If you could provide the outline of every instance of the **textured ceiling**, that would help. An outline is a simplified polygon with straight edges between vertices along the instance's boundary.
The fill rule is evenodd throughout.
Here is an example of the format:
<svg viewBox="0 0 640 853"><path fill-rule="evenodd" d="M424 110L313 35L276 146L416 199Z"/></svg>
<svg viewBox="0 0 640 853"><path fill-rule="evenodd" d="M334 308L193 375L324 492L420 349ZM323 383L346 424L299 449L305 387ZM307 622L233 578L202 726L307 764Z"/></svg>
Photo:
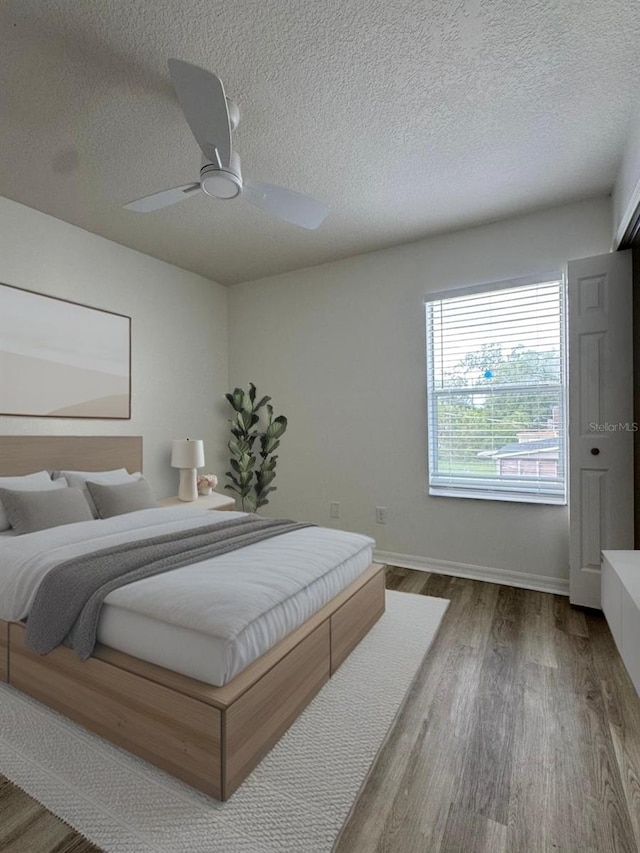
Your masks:
<svg viewBox="0 0 640 853"><path fill-rule="evenodd" d="M226 284L314 264L552 204L609 192L614 180L635 95L640 89L640 19L636 0L378 0L101 0L5 0L0 9L0 194L97 233ZM199 153L171 89L165 60L172 55L216 71L242 111L235 139L245 175L293 188L328 202L333 210L322 228L311 233L279 221L241 201L216 202L201 195L158 213L143 215L123 210L120 205L136 197L198 179Z"/></svg>

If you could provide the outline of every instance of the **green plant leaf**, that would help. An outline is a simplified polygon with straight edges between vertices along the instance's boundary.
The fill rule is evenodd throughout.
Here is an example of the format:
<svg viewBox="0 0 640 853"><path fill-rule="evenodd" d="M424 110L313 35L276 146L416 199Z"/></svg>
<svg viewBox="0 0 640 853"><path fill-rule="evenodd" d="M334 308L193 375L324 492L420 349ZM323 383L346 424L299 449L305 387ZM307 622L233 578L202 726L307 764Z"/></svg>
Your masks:
<svg viewBox="0 0 640 853"><path fill-rule="evenodd" d="M254 513L257 507L257 503L256 499L254 495L249 494L245 497L244 502L245 508Z"/></svg>
<svg viewBox="0 0 640 853"><path fill-rule="evenodd" d="M244 391L239 388L235 388L232 394L227 394L225 395L227 399L230 403L234 410L238 412L242 410L243 406L244 398Z"/></svg>
<svg viewBox="0 0 640 853"><path fill-rule="evenodd" d="M230 459L230 463L233 469L238 473L243 473L251 470L255 465L256 460L255 457L244 453L239 459L233 458Z"/></svg>
<svg viewBox="0 0 640 853"><path fill-rule="evenodd" d="M259 421L259 416L255 414L252 410L246 410L238 414L238 424L244 428L245 432L249 432L249 430Z"/></svg>
<svg viewBox="0 0 640 853"><path fill-rule="evenodd" d="M270 432L277 437L281 437L286 430L288 425L288 419L284 416L277 416L273 421L269 428Z"/></svg>
<svg viewBox="0 0 640 853"><path fill-rule="evenodd" d="M260 466L259 470L262 472L275 471L277 456L273 456L268 459L264 459Z"/></svg>
<svg viewBox="0 0 640 853"><path fill-rule="evenodd" d="M278 448L280 444L279 440L266 437L262 445L263 456L267 456L271 454Z"/></svg>
<svg viewBox="0 0 640 853"><path fill-rule="evenodd" d="M251 444L247 441L243 439L237 439L236 441L230 440L228 443L228 448L233 455L239 457L246 453L250 452L251 448Z"/></svg>
<svg viewBox="0 0 640 853"><path fill-rule="evenodd" d="M257 472L257 480L261 487L264 487L271 483L275 477L275 470L261 470Z"/></svg>
<svg viewBox="0 0 640 853"><path fill-rule="evenodd" d="M256 460L254 456L244 455L238 461L238 471L243 472L250 471L254 467Z"/></svg>

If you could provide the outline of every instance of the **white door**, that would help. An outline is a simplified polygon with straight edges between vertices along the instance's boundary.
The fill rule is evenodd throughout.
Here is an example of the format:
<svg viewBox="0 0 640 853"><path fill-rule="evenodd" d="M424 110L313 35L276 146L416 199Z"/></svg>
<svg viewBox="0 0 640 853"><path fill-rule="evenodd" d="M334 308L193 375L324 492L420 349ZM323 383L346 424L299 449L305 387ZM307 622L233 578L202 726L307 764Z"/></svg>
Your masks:
<svg viewBox="0 0 640 853"><path fill-rule="evenodd" d="M631 252L625 251L570 262L568 266L569 426L570 599L572 603L597 608L601 606L601 549L633 549L633 450L632 295Z"/></svg>

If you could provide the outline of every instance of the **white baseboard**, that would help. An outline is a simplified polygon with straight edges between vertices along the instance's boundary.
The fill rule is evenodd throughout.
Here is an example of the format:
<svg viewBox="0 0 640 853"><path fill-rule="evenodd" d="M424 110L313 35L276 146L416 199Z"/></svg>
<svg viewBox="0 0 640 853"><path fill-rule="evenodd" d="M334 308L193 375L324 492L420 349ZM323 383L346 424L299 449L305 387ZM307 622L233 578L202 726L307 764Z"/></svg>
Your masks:
<svg viewBox="0 0 640 853"><path fill-rule="evenodd" d="M548 576L468 564L464 564L440 560L433 560L416 556L376 550L374 554L374 560L379 563L383 563L416 570L447 575L523 588L567 596L569 595L569 579L554 578Z"/></svg>

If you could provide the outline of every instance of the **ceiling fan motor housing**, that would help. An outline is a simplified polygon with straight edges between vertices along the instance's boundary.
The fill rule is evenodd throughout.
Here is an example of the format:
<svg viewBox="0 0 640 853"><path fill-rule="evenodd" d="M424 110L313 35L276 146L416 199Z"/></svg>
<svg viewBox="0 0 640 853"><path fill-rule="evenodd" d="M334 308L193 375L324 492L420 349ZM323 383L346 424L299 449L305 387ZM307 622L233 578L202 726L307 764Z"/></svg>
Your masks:
<svg viewBox="0 0 640 853"><path fill-rule="evenodd" d="M239 156L234 152L231 156L230 164L221 168L216 164L207 161L202 166L200 174L201 188L208 195L220 199L231 199L239 195L243 186Z"/></svg>

